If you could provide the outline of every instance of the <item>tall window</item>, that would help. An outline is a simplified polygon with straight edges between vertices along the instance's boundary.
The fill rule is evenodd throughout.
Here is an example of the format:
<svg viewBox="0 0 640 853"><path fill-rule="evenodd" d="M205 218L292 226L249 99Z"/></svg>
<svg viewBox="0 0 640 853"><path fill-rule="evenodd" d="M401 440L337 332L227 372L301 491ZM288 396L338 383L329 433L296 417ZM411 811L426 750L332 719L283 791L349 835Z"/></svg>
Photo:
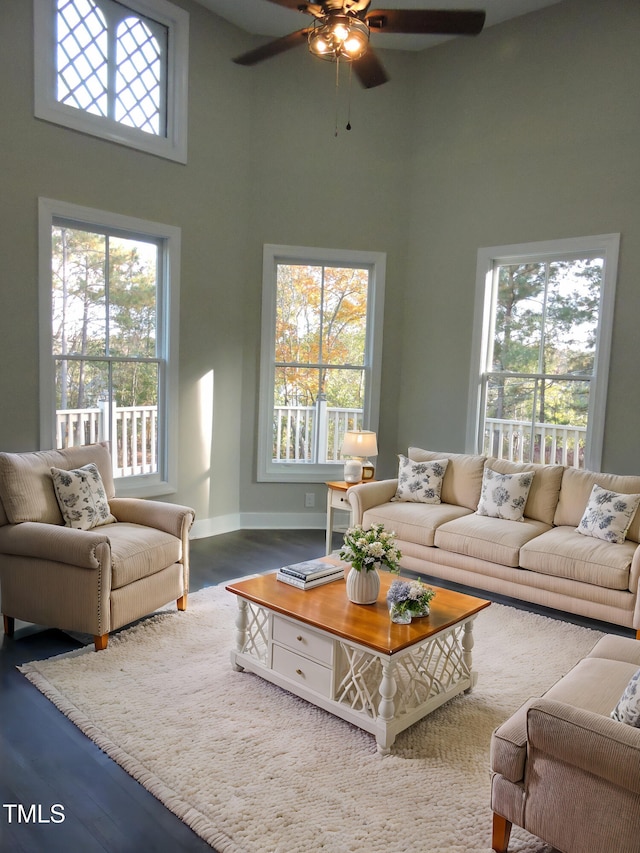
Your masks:
<svg viewBox="0 0 640 853"><path fill-rule="evenodd" d="M481 250L478 265L478 323L471 383L471 411L469 431L473 447L488 455L518 461L553 463L598 470L600 464L619 235L599 237Z"/></svg>
<svg viewBox="0 0 640 853"><path fill-rule="evenodd" d="M47 352L43 354L43 368L49 378L51 407L46 411L48 428L56 447L78 446L101 440L110 440L115 477L134 486L155 490L169 484L168 433L170 420L171 380L176 365L169 365L169 355L177 345L169 333L168 319L177 306L171 296L178 286L170 277L176 266L169 257L178 250L178 234L166 232L162 227L76 209L41 201L41 225L48 228L49 267L48 271Z"/></svg>
<svg viewBox="0 0 640 853"><path fill-rule="evenodd" d="M186 161L186 94L188 15L164 0L127 0L126 4L111 0L34 0L36 48L35 52L36 116L174 159Z"/></svg>
<svg viewBox="0 0 640 853"><path fill-rule="evenodd" d="M311 482L334 478L342 461L340 452L345 430L361 428L376 429L377 425L385 259L381 253L363 253L265 245L264 256L262 356L258 479L265 480Z"/></svg>

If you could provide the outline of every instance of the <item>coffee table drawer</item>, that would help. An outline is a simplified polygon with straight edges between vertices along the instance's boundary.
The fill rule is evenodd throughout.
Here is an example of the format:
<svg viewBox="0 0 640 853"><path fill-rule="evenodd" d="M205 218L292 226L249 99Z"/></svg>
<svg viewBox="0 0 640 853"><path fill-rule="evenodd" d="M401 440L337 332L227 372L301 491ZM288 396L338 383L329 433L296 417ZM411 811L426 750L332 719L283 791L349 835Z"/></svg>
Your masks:
<svg viewBox="0 0 640 853"><path fill-rule="evenodd" d="M299 623L295 623L274 615L273 630L273 638L275 642L287 647L296 653L309 657L323 664L331 665L333 658L333 641L329 638L321 635L313 630Z"/></svg>
<svg viewBox="0 0 640 853"><path fill-rule="evenodd" d="M315 692L330 698L332 691L332 673L331 669L293 652L283 647L274 644L273 651L272 667L274 671Z"/></svg>

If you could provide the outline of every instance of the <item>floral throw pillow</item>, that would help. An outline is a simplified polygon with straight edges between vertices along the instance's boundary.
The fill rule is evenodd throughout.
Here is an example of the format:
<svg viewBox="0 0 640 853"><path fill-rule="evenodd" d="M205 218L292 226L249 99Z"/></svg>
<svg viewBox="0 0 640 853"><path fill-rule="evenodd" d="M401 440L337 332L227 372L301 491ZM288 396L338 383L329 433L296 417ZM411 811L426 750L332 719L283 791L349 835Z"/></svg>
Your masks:
<svg viewBox="0 0 640 853"><path fill-rule="evenodd" d="M638 669L629 682L615 708L611 713L611 718L620 722L624 723L640 729L640 669Z"/></svg>
<svg viewBox="0 0 640 853"><path fill-rule="evenodd" d="M391 500L395 501L416 502L432 504L441 504L441 492L443 480L449 460L445 459L425 462L415 462L399 453L398 484L396 494Z"/></svg>
<svg viewBox="0 0 640 853"><path fill-rule="evenodd" d="M516 521L522 521L527 498L534 478L534 472L525 472L513 474L502 474L488 467L484 467L483 478L479 503L475 514L479 515Z"/></svg>
<svg viewBox="0 0 640 853"><path fill-rule="evenodd" d="M627 531L640 504L640 494L631 494L617 493L603 488L594 484L588 503L578 527L577 532L617 544L622 544L625 540Z"/></svg>
<svg viewBox="0 0 640 853"><path fill-rule="evenodd" d="M51 468L51 473L58 503L66 526L86 530L116 521L115 517L111 514L106 494L98 468L93 462L79 468L70 470Z"/></svg>

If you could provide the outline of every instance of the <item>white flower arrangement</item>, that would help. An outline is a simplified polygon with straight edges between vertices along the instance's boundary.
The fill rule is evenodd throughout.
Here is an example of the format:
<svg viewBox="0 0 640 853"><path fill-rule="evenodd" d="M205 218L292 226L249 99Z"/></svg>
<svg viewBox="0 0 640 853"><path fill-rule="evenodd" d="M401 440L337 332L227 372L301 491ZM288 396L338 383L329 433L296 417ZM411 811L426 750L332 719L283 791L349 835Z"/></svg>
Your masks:
<svg viewBox="0 0 640 853"><path fill-rule="evenodd" d="M346 532L343 545L339 553L340 559L347 562L358 571L368 572L384 565L392 573L400 573L399 561L402 555L395 545L395 532L386 532L382 524L375 524L366 530L360 525L350 527Z"/></svg>

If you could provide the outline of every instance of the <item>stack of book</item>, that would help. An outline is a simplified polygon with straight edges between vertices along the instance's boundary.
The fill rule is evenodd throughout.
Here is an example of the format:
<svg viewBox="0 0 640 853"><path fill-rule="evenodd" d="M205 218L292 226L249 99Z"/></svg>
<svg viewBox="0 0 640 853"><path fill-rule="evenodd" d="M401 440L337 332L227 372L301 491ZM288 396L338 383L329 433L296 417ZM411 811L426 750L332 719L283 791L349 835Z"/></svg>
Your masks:
<svg viewBox="0 0 640 853"><path fill-rule="evenodd" d="M344 577L344 567L324 560L320 558L283 567L277 571L276 579L301 589L309 589Z"/></svg>

